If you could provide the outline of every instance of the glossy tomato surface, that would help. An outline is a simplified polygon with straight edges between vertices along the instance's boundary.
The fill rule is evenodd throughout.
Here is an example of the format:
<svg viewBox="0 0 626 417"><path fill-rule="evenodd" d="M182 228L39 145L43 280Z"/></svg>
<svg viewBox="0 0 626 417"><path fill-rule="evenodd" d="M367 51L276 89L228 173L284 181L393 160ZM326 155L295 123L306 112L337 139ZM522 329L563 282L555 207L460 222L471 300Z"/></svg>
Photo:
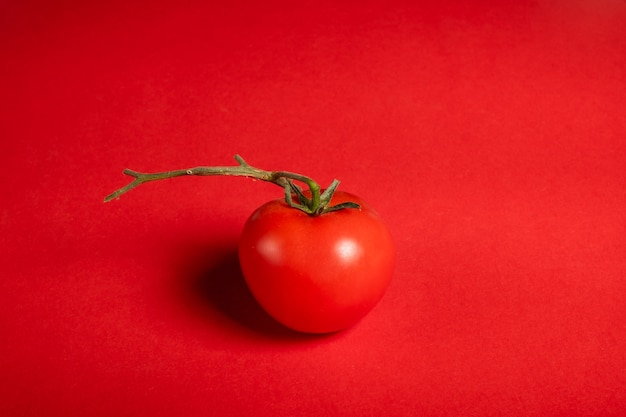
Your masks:
<svg viewBox="0 0 626 417"><path fill-rule="evenodd" d="M284 325L298 331L312 333L324 333L338 331L352 326L368 313L382 297L392 277L395 258L395 249L389 232L377 213L359 197L338 190L332 198L332 205L348 201L357 202L361 209L345 209L313 217L288 206L283 199L266 203L253 213L245 224L239 244L239 257L242 271L249 288L256 299L269 314Z"/></svg>

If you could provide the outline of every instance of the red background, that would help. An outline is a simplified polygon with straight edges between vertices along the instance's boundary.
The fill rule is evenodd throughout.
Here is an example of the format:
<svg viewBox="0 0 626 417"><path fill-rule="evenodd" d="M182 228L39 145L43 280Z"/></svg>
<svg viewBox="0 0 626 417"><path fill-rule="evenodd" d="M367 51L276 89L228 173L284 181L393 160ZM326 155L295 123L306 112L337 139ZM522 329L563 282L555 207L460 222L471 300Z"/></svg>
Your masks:
<svg viewBox="0 0 626 417"><path fill-rule="evenodd" d="M0 3L0 181L3 201L0 211L0 414L7 416L323 416L560 416L605 416L626 414L626 4L623 0L483 1L321 1L205 2L173 1L51 2L19 0ZM396 273L387 294L370 315L348 331L325 337L302 336L279 327L259 309L244 285L234 251L243 222L258 205L283 194L277 187L240 178L186 178L145 185L111 204L103 204L102 197L126 183L122 168L151 171L230 163L237 152L257 167L302 172L326 184L336 177L344 190L359 194L376 207L390 228L399 249Z"/></svg>

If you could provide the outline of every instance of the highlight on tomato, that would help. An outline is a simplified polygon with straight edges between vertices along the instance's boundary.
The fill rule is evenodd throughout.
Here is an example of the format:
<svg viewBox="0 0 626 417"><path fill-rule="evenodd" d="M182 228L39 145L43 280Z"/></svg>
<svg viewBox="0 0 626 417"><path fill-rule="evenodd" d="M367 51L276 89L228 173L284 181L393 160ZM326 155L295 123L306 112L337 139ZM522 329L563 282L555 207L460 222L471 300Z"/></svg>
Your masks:
<svg viewBox="0 0 626 417"><path fill-rule="evenodd" d="M236 154L237 166L199 167L154 173L142 173L127 169L123 173L133 178L132 182L107 196L104 201L108 202L146 182L183 176L237 176L248 177L276 184L284 189L284 197L264 204L255 210L245 223L238 245L239 261L244 278L253 296L268 314L288 328L304 333L329 333L345 329L354 325L370 312L383 296L392 278L395 260L395 248L389 231L375 210L358 196L337 190L340 181L334 180L325 190L307 176L286 171L267 171L253 167Z"/></svg>

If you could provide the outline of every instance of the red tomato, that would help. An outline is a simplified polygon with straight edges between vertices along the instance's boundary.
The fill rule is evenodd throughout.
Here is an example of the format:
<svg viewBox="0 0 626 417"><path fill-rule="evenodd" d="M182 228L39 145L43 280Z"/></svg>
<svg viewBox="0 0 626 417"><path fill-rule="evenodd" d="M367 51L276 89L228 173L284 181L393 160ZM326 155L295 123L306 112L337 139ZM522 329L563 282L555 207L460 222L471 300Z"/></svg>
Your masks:
<svg viewBox="0 0 626 417"><path fill-rule="evenodd" d="M280 323L295 330L310 333L326 333L341 330L352 326L368 313L382 297L391 279L395 260L395 249L389 232L377 213L365 202L358 197L338 190L332 197L332 205L348 201L360 204L361 209L345 209L316 216L310 216L300 210L289 207L283 199L269 202L257 209L246 222L239 243L239 256L241 268L249 289L263 308Z"/></svg>

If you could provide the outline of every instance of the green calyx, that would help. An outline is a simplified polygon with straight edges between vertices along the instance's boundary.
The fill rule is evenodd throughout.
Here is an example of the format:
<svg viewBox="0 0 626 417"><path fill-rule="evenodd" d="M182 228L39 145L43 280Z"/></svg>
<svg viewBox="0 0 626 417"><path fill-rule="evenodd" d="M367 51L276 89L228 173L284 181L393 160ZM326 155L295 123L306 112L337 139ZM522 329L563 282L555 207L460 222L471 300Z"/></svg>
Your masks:
<svg viewBox="0 0 626 417"><path fill-rule="evenodd" d="M107 202L117 199L123 194L146 182L184 176L240 176L252 178L276 184L284 189L286 203L291 207L302 211L311 216L317 216L322 214L344 209L360 209L359 205L353 202L346 202L331 206L331 199L339 184L339 180L333 180L329 187L322 191L319 185L312 179L303 175L285 171L267 171L250 166L241 156L236 155L234 159L238 162L238 166L199 167L154 173L142 173L128 169L124 170L124 174L135 178L132 182L109 195L103 200ZM308 189L307 193L295 182L300 182L306 185Z"/></svg>

